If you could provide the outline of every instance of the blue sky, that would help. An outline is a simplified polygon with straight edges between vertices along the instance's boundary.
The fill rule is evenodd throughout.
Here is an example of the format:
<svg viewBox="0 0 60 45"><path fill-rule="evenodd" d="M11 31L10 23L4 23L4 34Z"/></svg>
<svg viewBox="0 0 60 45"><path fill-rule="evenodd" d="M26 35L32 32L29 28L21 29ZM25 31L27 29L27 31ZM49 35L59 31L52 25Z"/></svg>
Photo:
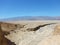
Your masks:
<svg viewBox="0 0 60 45"><path fill-rule="evenodd" d="M0 0L0 19L5 18L15 17L22 16L60 16L60 0Z"/></svg>

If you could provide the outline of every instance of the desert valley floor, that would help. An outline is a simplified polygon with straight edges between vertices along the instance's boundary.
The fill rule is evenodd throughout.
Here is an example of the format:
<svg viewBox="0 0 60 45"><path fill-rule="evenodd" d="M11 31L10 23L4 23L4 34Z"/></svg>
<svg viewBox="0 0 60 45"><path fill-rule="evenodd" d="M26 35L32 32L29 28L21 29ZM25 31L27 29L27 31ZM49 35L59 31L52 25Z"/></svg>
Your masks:
<svg viewBox="0 0 60 45"><path fill-rule="evenodd" d="M10 21L0 22L0 45L60 45L60 21L58 20L41 20L43 21L40 20L38 21Z"/></svg>

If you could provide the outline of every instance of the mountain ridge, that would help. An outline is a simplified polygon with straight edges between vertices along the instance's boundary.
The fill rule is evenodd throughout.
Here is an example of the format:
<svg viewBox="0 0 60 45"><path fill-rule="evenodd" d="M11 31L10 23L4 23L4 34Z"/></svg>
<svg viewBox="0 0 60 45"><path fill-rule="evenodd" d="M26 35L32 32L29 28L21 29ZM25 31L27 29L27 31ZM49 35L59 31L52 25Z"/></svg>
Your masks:
<svg viewBox="0 0 60 45"><path fill-rule="evenodd" d="M0 21L5 21L14 20L12 21L19 20L60 20L60 16L55 17L47 16L21 16L19 17L14 17L10 18L0 19Z"/></svg>

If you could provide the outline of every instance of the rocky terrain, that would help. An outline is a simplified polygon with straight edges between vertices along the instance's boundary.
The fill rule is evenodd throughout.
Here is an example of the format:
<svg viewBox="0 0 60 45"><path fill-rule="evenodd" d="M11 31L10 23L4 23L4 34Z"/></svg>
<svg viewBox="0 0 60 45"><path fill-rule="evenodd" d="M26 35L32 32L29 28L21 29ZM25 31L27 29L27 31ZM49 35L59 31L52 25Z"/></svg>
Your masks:
<svg viewBox="0 0 60 45"><path fill-rule="evenodd" d="M25 27L23 26L25 25L15 24L10 23L0 22L0 45L15 45L15 44L6 38L5 39L5 35L6 35L10 34L10 30L11 31Z"/></svg>
<svg viewBox="0 0 60 45"><path fill-rule="evenodd" d="M58 23L56 22L44 22L38 21L40 22L35 21L27 22L29 21L25 22L22 22L24 21L20 22L16 21L17 22L0 22L0 45L60 45L59 41L60 43L59 38L60 40L59 36L60 38L60 25L58 21Z"/></svg>

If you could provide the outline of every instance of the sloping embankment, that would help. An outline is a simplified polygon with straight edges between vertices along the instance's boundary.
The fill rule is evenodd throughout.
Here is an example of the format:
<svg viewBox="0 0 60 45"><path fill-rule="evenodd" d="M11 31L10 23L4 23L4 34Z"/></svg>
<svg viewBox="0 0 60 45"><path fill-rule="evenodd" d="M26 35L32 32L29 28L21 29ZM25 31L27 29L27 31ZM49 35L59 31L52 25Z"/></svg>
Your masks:
<svg viewBox="0 0 60 45"><path fill-rule="evenodd" d="M32 30L34 31L29 30L31 31L27 31L23 32L25 31L16 30L14 34L14 32L10 32L10 34L6 36L5 37L13 42L17 45L36 45L40 42L42 42L40 41L49 36L51 36L52 32L54 31L54 27L57 25L54 24L45 24L41 26L37 26L40 28L35 30L37 31ZM35 28L37 28L36 26ZM33 29L34 29L34 28L33 27Z"/></svg>

